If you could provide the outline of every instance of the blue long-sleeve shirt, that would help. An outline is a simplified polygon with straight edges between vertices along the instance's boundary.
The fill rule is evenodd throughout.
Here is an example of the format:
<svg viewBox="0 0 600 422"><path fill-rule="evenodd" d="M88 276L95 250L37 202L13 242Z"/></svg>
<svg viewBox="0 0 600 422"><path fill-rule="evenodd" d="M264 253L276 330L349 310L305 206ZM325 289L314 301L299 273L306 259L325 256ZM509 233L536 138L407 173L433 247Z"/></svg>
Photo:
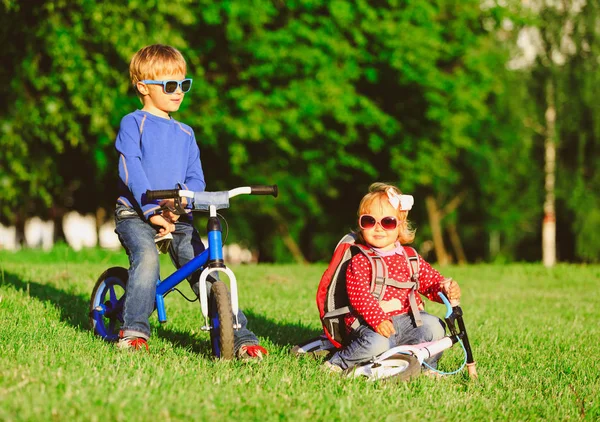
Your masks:
<svg viewBox="0 0 600 422"><path fill-rule="evenodd" d="M193 130L188 126L173 119L165 119L140 110L136 110L122 118L115 145L119 155L119 195L118 202L134 208L147 219L159 211L158 201L146 201L145 196L146 190L173 189L180 183L184 189L195 191L204 191L206 185L200 159L200 152L196 142Z"/></svg>

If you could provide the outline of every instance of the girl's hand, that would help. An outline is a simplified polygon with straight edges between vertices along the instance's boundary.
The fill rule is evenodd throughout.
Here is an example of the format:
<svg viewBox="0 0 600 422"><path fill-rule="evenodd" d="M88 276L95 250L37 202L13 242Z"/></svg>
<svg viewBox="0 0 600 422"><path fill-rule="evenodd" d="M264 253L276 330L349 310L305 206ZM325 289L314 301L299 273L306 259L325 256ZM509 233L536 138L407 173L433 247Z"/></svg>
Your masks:
<svg viewBox="0 0 600 422"><path fill-rule="evenodd" d="M452 306L458 306L460 302L461 290L457 282L451 278L447 278L441 283L442 293L444 293L450 302Z"/></svg>
<svg viewBox="0 0 600 422"><path fill-rule="evenodd" d="M388 338L393 334L397 333L396 332L394 328L393 323L389 320L384 320L377 326L376 331L376 332L385 337Z"/></svg>
<svg viewBox="0 0 600 422"><path fill-rule="evenodd" d="M161 236L163 236L174 231L175 231L175 225L171 222L167 221L162 215L157 214L150 217L149 221L154 225L159 228L158 233Z"/></svg>

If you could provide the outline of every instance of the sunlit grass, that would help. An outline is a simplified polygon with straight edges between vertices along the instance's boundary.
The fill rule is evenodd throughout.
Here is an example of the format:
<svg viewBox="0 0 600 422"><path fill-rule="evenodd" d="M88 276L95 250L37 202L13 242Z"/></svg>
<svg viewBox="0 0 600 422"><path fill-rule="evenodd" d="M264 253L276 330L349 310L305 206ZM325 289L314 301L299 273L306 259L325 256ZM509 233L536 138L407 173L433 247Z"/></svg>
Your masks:
<svg viewBox="0 0 600 422"><path fill-rule="evenodd" d="M218 362L211 357L208 335L198 330L202 322L198 303L189 303L174 292L166 298L168 322L162 326L152 317L153 336L150 341L150 353L119 353L115 348L90 334L87 323L88 299L96 279L108 266L128 264L125 254L86 251L77 254L65 249L47 253L27 251L16 254L0 252L0 420L136 420L376 420L598 420L600 416L600 344L600 266L560 265L551 271L534 264L482 265L443 268L443 273L459 281L463 290L463 308L480 378L471 381L464 372L438 380L421 377L407 384L378 383L340 378L323 372L316 360L292 358L288 352L292 345L317 334L320 328L315 303L315 290L325 264L236 266L241 304L249 319L249 324L271 353L262 363ZM452 348L440 362L442 370L454 370L462 361L459 348ZM444 311L439 304L427 304L427 310L441 316ZM172 270L171 263L164 259L163 275ZM184 285L181 290L189 296L190 288Z"/></svg>

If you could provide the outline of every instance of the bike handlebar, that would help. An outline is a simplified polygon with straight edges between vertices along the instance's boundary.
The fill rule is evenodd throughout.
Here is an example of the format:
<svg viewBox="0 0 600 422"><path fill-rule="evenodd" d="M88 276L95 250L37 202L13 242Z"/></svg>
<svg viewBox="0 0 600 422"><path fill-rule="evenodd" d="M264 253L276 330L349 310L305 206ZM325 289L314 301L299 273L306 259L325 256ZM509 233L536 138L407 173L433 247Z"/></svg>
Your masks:
<svg viewBox="0 0 600 422"><path fill-rule="evenodd" d="M277 197L278 195L278 189L277 185L270 185L272 186L264 185L257 185L253 186L250 186L252 195L272 195L273 197Z"/></svg>
<svg viewBox="0 0 600 422"><path fill-rule="evenodd" d="M229 191L211 192L202 192L207 194L212 193L222 193L226 192L230 195L227 196L232 197L242 193L246 193L252 195L271 195L277 198L278 194L278 185L255 185L247 187L236 188ZM193 192L179 189L168 189L166 190L146 190L146 196L147 200L170 199L184 197L193 197ZM250 191L246 192L249 187ZM239 191L243 189L243 192Z"/></svg>
<svg viewBox="0 0 600 422"><path fill-rule="evenodd" d="M214 206L218 209L227 208L229 204L229 199L235 196L243 194L258 195L267 195L278 196L278 189L277 185L256 185L252 186L240 187L225 191L206 192L208 191L197 192L179 189L159 190L146 190L146 200L152 200L178 198L189 198L193 200L194 208L202 210L208 209L208 206Z"/></svg>
<svg viewBox="0 0 600 422"><path fill-rule="evenodd" d="M146 192L146 196L147 200L168 199L176 198L180 197L179 193L180 189L171 189L167 190L147 190Z"/></svg>
<svg viewBox="0 0 600 422"><path fill-rule="evenodd" d="M449 318L452 313L453 310L451 309L453 308L450 302L447 298L442 292L438 292L438 295L441 299L446 307L446 313L445 318Z"/></svg>

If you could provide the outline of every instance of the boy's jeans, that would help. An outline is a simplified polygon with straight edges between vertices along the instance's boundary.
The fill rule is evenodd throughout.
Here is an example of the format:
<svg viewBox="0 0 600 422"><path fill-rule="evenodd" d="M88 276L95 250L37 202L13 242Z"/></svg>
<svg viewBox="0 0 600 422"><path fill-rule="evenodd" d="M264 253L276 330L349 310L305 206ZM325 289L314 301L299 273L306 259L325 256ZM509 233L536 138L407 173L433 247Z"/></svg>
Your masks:
<svg viewBox="0 0 600 422"><path fill-rule="evenodd" d="M159 279L159 255L155 245L154 238L157 232L149 223L141 219L136 211L131 208L119 204L115 210L116 232L129 257L130 265L123 313L124 323L122 328L125 336L134 336L148 339L150 335L149 317L154 310L156 284ZM169 251L172 261L177 268L181 267L205 249L197 231L184 215L181 222L177 221ZM242 327L234 332L235 350L243 345L258 344L258 340L254 334L246 328L247 320L241 309L238 313L238 320ZM196 271L188 280L192 285L198 281L200 271Z"/></svg>
<svg viewBox="0 0 600 422"><path fill-rule="evenodd" d="M377 333L370 326L362 325L352 331L350 343L344 348L333 355L329 362L344 369L353 367L383 353L391 348L402 345L415 344L437 340L443 338L445 334L445 328L441 320L435 316L421 310L421 317L424 325L415 328L412 318L409 314L393 315L392 320L396 333L387 338ZM431 367L436 368L441 353L425 360Z"/></svg>

